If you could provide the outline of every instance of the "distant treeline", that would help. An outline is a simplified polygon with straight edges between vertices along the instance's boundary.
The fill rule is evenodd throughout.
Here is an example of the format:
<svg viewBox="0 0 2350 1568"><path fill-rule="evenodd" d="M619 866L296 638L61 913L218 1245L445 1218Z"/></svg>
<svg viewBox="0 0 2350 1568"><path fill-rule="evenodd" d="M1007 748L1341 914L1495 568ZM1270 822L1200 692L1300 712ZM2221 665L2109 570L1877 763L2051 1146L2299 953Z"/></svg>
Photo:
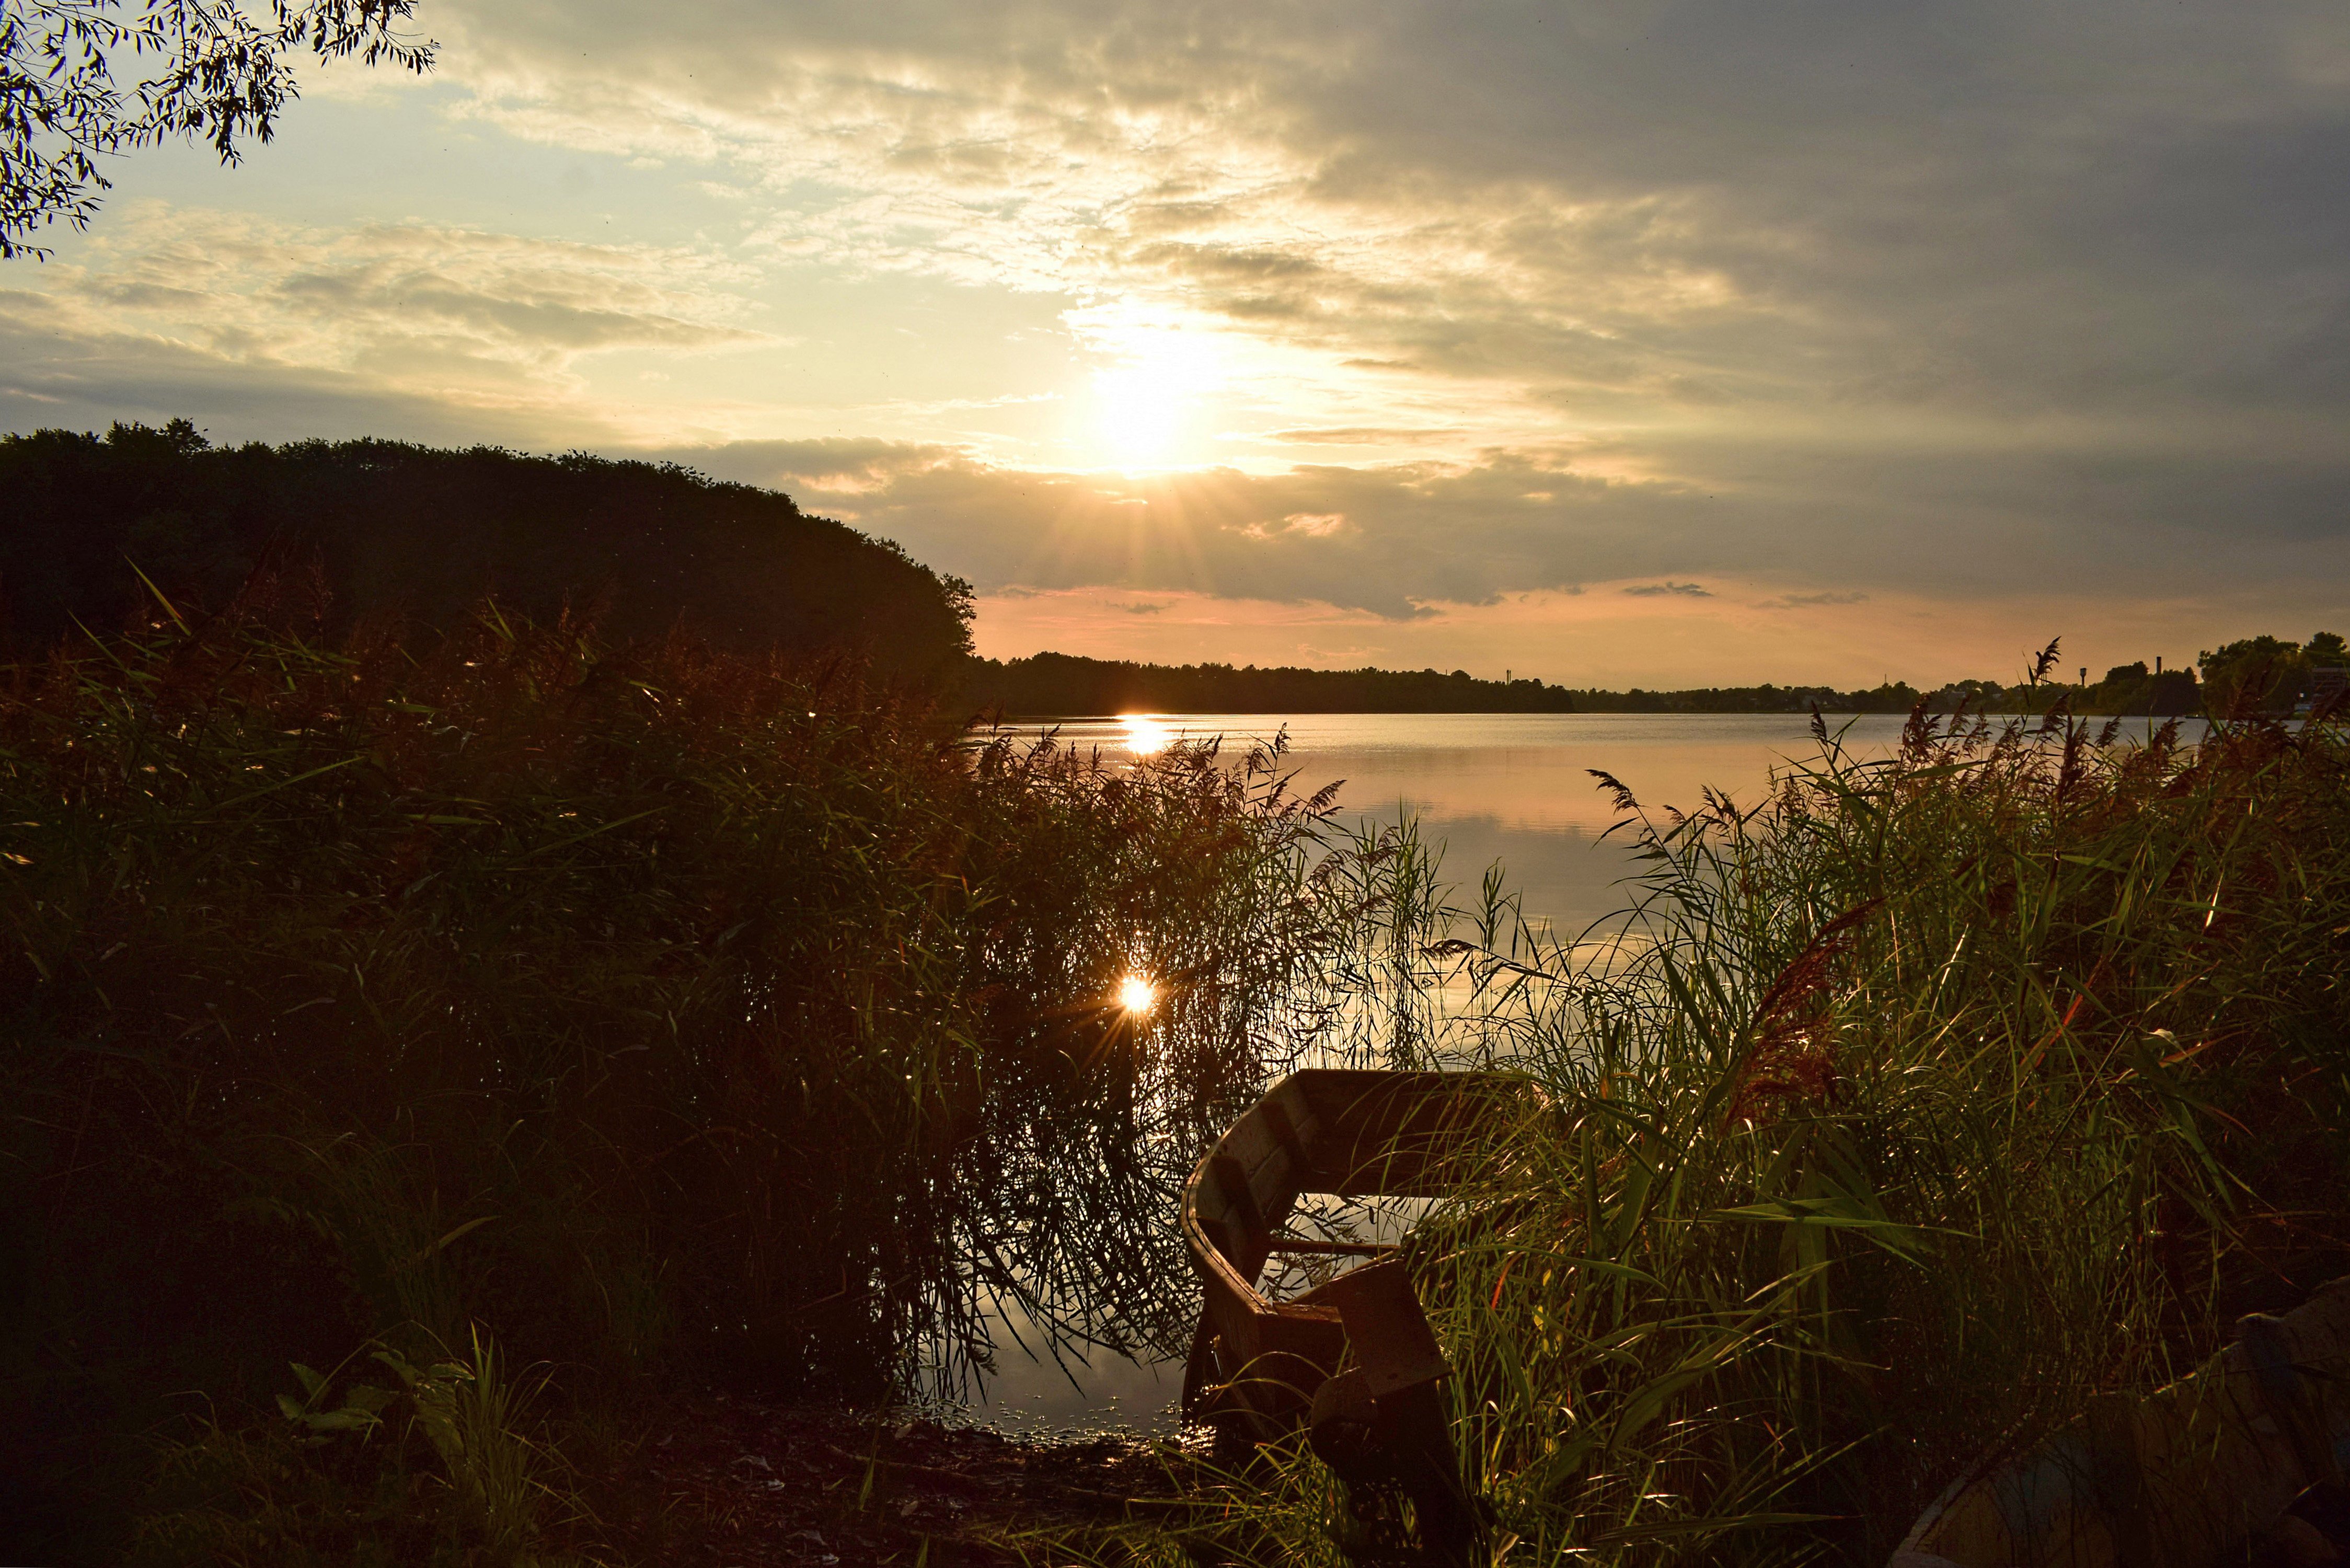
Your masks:
<svg viewBox="0 0 2350 1568"><path fill-rule="evenodd" d="M1011 660L972 659L964 683L965 704L1017 716L1062 716L1133 711L1191 712L1497 712L1728 713L1908 713L1922 700L1947 711L1962 695L1977 710L2021 711L2027 695L2047 708L2058 689L2017 687L2012 693L1991 682L1968 681L1929 695L1903 681L1851 691L1808 685L1617 691L1555 686L1535 679L1479 680L1463 671L1333 670L1213 664L1170 666L1102 659L1046 652ZM2195 711L2195 680L2190 672L2184 677L2188 705L2177 711Z"/></svg>
<svg viewBox="0 0 2350 1568"><path fill-rule="evenodd" d="M1480 680L1463 671L1326 670L1290 667L1263 668L1210 663L1173 666L1100 659L1047 652L1009 660L972 659L963 686L966 704L1014 715L1058 716L1138 711L1197 712L1565 712L1575 711L1575 701L1566 690L1536 680Z"/></svg>
<svg viewBox="0 0 2350 1568"><path fill-rule="evenodd" d="M1846 691L1823 685L1762 685L1672 690L1567 688L1535 680L1484 680L1462 671L1330 670L1214 664L1172 666L1097 659L1050 652L1009 660L971 659L963 691L967 705L1018 716L1064 716L1120 712L1574 712L1646 713L1908 713L1923 701L1929 711L2043 714L2061 703L2074 715L2171 716L2292 711L2341 683L2338 672L2350 659L2339 635L2320 631L2303 645L2262 635L2200 654L2201 680L2195 670L2153 670L2143 661L2114 667L2097 682L1960 680L1929 691L1898 680Z"/></svg>
<svg viewBox="0 0 2350 1568"><path fill-rule="evenodd" d="M1825 712L1866 713L1908 712L1917 705L1921 693L1905 682L1890 682L1874 689L1842 691L1825 686L1778 686L1767 682L1760 686L1659 691L1636 688L1621 692L1595 689L1576 689L1572 693L1578 711L1596 712L1752 713L1803 713L1816 708Z"/></svg>
<svg viewBox="0 0 2350 1568"><path fill-rule="evenodd" d="M1672 691L1571 689L1532 679L1482 680L1463 671L1334 670L1213 664L1170 666L1099 659L1045 652L1012 660L972 659L964 688L966 703L1018 716L1061 716L1132 711L1195 712L1908 712L1921 698L1918 690L1898 681L1851 692L1823 686L1761 686Z"/></svg>
<svg viewBox="0 0 2350 1568"><path fill-rule="evenodd" d="M2152 669L2143 660L2110 667L2100 680L2085 685L2043 680L2011 684L1969 679L1929 693L1928 706L1937 711L1953 711L1963 701L1970 710L1993 713L2044 713L2061 702L2074 714L2172 717L2203 714L2220 717L2291 714L2342 690L2350 650L2340 634L2319 630L2303 644L2263 634L2199 652L2196 669Z"/></svg>
<svg viewBox="0 0 2350 1568"><path fill-rule="evenodd" d="M676 465L609 461L580 453L541 458L488 447L452 451L372 440L214 448L185 420L163 428L118 424L104 437L57 430L0 437L0 628L17 651L47 646L79 625L109 632L140 612L144 594L131 564L168 594L217 608L261 568L297 580L321 571L337 628L377 613L398 614L423 630L447 629L488 597L543 620L568 607L591 613L608 639L660 636L679 625L715 643L745 650L847 651L888 676L927 681L951 674L969 649L970 588L912 560L897 545L802 512L782 493L712 480Z"/></svg>

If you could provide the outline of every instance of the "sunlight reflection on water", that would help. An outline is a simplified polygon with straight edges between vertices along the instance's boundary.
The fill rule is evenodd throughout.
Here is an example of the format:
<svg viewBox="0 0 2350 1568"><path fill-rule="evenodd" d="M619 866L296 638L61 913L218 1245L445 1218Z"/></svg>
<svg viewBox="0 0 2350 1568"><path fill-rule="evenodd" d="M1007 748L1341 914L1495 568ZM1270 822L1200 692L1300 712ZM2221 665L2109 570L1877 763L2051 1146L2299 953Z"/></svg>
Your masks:
<svg viewBox="0 0 2350 1568"><path fill-rule="evenodd" d="M1178 730L1174 724L1146 715L1122 715L1118 722L1122 732L1118 742L1129 754L1137 757L1155 753L1162 750L1177 737Z"/></svg>

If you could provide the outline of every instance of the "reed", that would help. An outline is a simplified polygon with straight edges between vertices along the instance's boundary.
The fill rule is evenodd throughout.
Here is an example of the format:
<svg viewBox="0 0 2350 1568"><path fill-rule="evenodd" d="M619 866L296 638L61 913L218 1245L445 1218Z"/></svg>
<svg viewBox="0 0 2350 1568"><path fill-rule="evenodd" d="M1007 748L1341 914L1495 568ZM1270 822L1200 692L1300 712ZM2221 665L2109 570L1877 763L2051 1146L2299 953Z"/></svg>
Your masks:
<svg viewBox="0 0 2350 1568"><path fill-rule="evenodd" d="M1161 1282L1181 1262L1163 1217L1170 1178L1201 1129L1232 1116L1305 1023L1315 951L1343 915L1311 888L1307 839L1326 803L1294 798L1269 754L1228 761L1201 747L1121 771L1055 746L966 739L922 702L834 667L745 659L684 640L615 649L578 624L526 625L489 606L448 639L416 644L379 627L328 645L298 594L263 586L209 620L158 599L149 627L0 672L0 1278L13 1282L0 1329L0 1507L28 1556L106 1557L155 1477L155 1433L208 1397L211 1451L244 1443L318 1481L276 1397L299 1393L289 1364L330 1366L369 1342L419 1368L474 1345L471 1379L425 1375L399 1392L427 1433L506 1429L514 1442L375 1448L390 1487L406 1465L436 1472L477 1548L515 1557L540 1493L523 1469L477 1470L480 1456L545 1450L558 1428L681 1372L802 1394L880 1397L988 1364L993 1303L1019 1303L1059 1334L1166 1347L1185 1329ZM492 1360L552 1376L533 1416L492 1407ZM1162 1004L1145 1018L1116 1006L1118 981L1137 968L1161 982Z"/></svg>
<svg viewBox="0 0 2350 1568"><path fill-rule="evenodd" d="M1991 1442L2050 1430L2100 1390L2154 1388L2211 1354L2241 1311L2281 1308L2350 1266L2350 744L2336 723L2227 725L2191 749L2167 725L2129 743L2057 719L2033 728L1918 715L1892 760L1861 761L1827 732L1758 808L1710 794L1695 812L1649 811L1605 776L1643 859L1626 920L1579 947L1527 931L1493 880L1470 909L1429 905L1416 942L1421 1023L1377 1042L1389 1058L1419 1064L1500 1062L1538 1080L1554 1106L1489 1148L1480 1177L1418 1231L1409 1254L1455 1367L1456 1432L1496 1510L1495 1560L1513 1563L1881 1563L1923 1506ZM1296 1443L1232 1476L1180 1470L1191 1551L1233 1561L1338 1562L1346 1528L1327 1474ZM1143 1530L1087 1547L1101 1562L1148 1556L1173 1537ZM1389 874L1424 886L1427 858Z"/></svg>

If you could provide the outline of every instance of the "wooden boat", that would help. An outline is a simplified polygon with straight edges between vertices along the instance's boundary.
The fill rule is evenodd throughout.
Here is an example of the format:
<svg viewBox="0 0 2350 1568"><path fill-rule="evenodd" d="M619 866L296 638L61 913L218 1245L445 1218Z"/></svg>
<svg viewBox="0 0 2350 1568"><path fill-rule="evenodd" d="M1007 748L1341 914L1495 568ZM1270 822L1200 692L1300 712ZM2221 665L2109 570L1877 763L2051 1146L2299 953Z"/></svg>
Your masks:
<svg viewBox="0 0 2350 1568"><path fill-rule="evenodd" d="M1277 1256L1383 1256L1392 1246L1295 1236L1284 1228L1302 1195L1436 1197L1458 1185L1458 1158L1468 1142L1525 1113L1537 1093L1524 1080L1496 1074L1307 1069L1288 1075L1230 1128L1195 1168L1183 1191L1181 1223L1203 1286L1204 1304L1185 1380L1184 1410L1252 1440L1266 1440L1303 1420L1317 1390L1337 1369L1349 1340L1341 1303L1349 1294L1343 1274L1290 1301L1272 1302L1258 1287L1268 1261ZM1406 1363L1390 1370L1397 1375L1430 1369Z"/></svg>
<svg viewBox="0 0 2350 1568"><path fill-rule="evenodd" d="M1393 1244L1296 1236L1285 1227L1302 1195L1440 1197L1458 1186L1466 1152L1542 1103L1527 1081L1497 1074L1313 1069L1292 1074L1232 1125L1194 1170L1184 1189L1181 1224L1203 1287L1203 1310L1184 1378L1185 1419L1211 1424L1223 1447L1255 1445L1307 1423L1314 1449L1343 1481L1358 1532L1349 1558L1358 1563L1408 1560L1464 1567L1478 1555L1489 1515L1453 1449L1440 1384L1450 1371ZM1372 1259L1287 1301L1269 1300L1258 1283L1272 1258L1318 1255ZM1409 1549L1392 1498L1409 1498L1418 1548Z"/></svg>
<svg viewBox="0 0 2350 1568"><path fill-rule="evenodd" d="M2235 1344L2194 1374L2148 1397L2106 1396L2054 1437L2019 1456L1994 1456L1962 1478L1920 1518L1889 1568L2201 1568L2262 1560L2286 1563L2339 1561L2344 1504L2344 1468L2350 1463L2350 1280L2344 1279L2282 1317L2246 1317Z"/></svg>

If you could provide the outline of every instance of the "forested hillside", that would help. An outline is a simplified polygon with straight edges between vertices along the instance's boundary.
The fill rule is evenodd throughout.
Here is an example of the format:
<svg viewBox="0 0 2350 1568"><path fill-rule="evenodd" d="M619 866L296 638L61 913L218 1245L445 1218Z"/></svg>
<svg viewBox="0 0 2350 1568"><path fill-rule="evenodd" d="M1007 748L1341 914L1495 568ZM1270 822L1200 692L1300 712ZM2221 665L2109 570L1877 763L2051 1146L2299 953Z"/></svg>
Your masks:
<svg viewBox="0 0 2350 1568"><path fill-rule="evenodd" d="M525 614L549 620L567 607L593 611L604 635L619 639L663 634L678 623L719 644L749 650L852 651L886 675L928 681L954 670L968 650L968 587L914 562L895 545L801 511L785 494L712 480L682 468L587 456L536 457L487 447L455 452L375 440L213 448L184 420L160 429L118 424L104 437L57 430L0 438L0 600L8 642L20 650L45 647L79 624L111 631L137 610L142 593L133 563L167 593L218 607L261 566L296 578L322 570L335 627L380 612L401 614L420 628L444 629L489 596Z"/></svg>

